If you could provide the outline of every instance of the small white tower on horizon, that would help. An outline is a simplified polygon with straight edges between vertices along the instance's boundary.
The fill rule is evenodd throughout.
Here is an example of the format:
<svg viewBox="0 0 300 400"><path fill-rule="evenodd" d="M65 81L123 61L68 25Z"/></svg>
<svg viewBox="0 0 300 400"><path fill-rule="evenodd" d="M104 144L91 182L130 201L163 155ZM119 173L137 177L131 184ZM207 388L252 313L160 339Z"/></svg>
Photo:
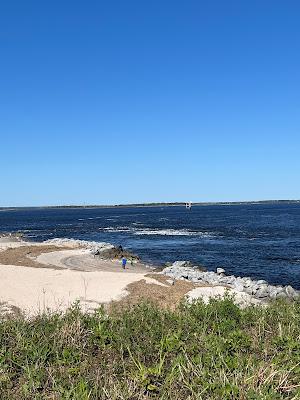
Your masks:
<svg viewBox="0 0 300 400"><path fill-rule="evenodd" d="M187 202L186 205L186 209L191 210L192 206L192 202L190 201L191 202Z"/></svg>

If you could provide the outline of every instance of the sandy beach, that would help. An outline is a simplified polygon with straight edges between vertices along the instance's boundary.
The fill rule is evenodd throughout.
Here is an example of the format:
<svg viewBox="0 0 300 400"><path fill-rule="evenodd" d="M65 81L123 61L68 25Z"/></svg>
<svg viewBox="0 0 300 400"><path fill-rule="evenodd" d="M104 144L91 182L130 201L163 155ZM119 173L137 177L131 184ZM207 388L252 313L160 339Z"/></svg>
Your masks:
<svg viewBox="0 0 300 400"><path fill-rule="evenodd" d="M129 266L123 271L120 261L100 260L92 256L87 249L52 246L41 244L29 243L15 238L3 237L0 240L0 300L3 306L8 309L11 307L20 309L26 313L32 315L45 311L63 311L76 301L80 301L82 308L87 311L97 308L101 304L119 300L128 295L127 286L131 283L142 280L149 284L163 285L159 282L146 276L150 271L141 265Z"/></svg>
<svg viewBox="0 0 300 400"><path fill-rule="evenodd" d="M67 240L54 240L41 243L28 242L13 236L0 237L0 312L20 312L26 315L33 316L41 312L49 312L64 311L73 304L78 301L83 310L88 312L97 309L101 304L107 307L118 304L119 306L139 303L144 298L149 299L164 307L174 308L184 297L190 301L202 297L206 303L212 297L223 296L228 288L179 280L173 280L151 269L139 261L128 262L125 271L122 267L120 259L106 259L93 255L93 243ZM229 289L230 293L235 295L237 301L243 306L250 303L259 304L252 301L251 297L233 290ZM110 244L100 244L104 249L111 248Z"/></svg>

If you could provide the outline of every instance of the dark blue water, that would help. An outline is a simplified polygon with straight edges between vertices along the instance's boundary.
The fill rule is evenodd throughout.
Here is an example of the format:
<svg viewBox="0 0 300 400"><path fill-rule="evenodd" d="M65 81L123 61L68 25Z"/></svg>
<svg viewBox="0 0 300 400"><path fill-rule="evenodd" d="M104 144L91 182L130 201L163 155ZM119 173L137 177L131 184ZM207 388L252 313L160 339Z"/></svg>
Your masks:
<svg viewBox="0 0 300 400"><path fill-rule="evenodd" d="M0 212L0 232L23 231L30 240L40 241L56 237L64 237L109 242L127 247L136 253L145 261L157 264L178 260L191 260L212 270L222 265L228 273L265 279L274 284L290 284L300 289L300 204L269 205L194 206L190 212L183 207L119 208L76 209L34 209Z"/></svg>

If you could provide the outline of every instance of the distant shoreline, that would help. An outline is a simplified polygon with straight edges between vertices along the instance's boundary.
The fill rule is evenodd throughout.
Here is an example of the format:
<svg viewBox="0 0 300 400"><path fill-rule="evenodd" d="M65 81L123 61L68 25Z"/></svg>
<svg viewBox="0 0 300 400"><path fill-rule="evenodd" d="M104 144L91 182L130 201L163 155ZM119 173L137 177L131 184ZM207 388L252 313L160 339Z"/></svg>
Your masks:
<svg viewBox="0 0 300 400"><path fill-rule="evenodd" d="M83 209L106 208L123 208L146 207L170 207L183 206L187 203L183 202L158 202L156 203L138 203L126 204L104 205L67 205L33 206L11 207L0 207L0 211L10 211L26 209ZM300 200L263 200L259 201L247 201L219 202L195 202L191 204L194 206L213 206L218 205L222 206L241 205L258 205L281 204L300 204Z"/></svg>

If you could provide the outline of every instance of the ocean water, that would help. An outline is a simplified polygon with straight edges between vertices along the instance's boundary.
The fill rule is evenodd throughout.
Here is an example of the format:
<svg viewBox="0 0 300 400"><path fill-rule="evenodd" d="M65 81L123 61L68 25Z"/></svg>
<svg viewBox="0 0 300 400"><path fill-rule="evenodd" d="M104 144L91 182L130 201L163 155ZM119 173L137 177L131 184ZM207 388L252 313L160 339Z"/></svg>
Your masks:
<svg viewBox="0 0 300 400"><path fill-rule="evenodd" d="M0 211L0 232L22 231L28 239L35 241L43 241L50 238L63 237L106 242L124 246L140 256L143 261L158 265L175 260L190 260L211 270L220 267L226 268L226 273L263 279L275 284L290 284L300 290L300 204L194 206L190 212L183 207L157 207L70 209L27 209L11 211Z"/></svg>

